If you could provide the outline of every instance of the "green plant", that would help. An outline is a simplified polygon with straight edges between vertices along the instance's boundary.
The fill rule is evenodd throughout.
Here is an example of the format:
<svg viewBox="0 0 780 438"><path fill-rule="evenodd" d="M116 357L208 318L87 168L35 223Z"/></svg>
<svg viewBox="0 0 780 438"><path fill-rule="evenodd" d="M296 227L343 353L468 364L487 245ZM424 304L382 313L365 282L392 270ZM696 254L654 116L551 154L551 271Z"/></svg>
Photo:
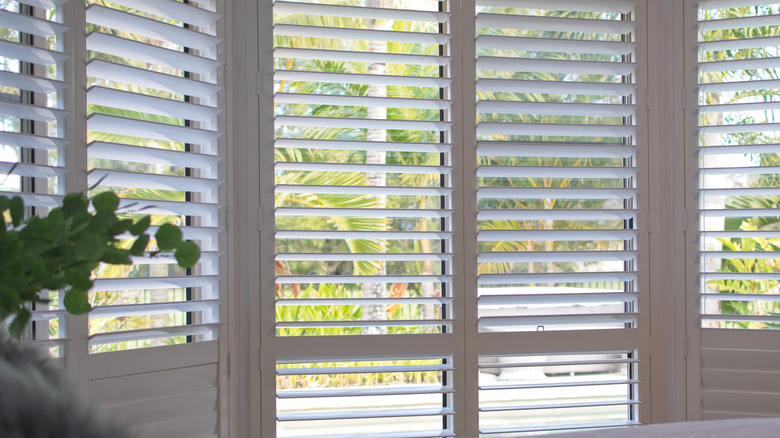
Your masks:
<svg viewBox="0 0 780 438"><path fill-rule="evenodd" d="M7 328L12 336L19 337L30 318L29 304L48 302L38 293L43 290L65 290L63 305L70 314L83 314L91 309L86 292L93 286L92 273L102 263L121 265L132 263L131 256L143 256L150 241L150 235L146 233L151 223L149 215L135 220L116 216L120 200L113 192L103 192L91 199L93 211L89 210L90 201L84 194L74 193L65 196L61 207L53 208L46 217L31 216L25 219L25 207L21 198L0 196L0 215L2 222L0 229L0 323L12 315L16 315ZM183 240L181 230L173 224L160 225L155 235L158 249L149 254L154 255L162 251L174 251L178 264L183 267L193 267L201 254L195 243ZM131 245L120 246L122 239L135 239Z"/></svg>

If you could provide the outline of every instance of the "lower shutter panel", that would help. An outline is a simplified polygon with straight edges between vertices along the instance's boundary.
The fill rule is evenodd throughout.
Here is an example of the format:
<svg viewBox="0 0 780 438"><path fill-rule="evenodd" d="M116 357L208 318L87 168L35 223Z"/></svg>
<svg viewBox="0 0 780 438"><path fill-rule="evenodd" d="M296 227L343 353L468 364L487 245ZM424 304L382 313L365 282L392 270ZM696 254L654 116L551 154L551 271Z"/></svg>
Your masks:
<svg viewBox="0 0 780 438"><path fill-rule="evenodd" d="M632 2L616 1L553 2L514 8L507 2L485 0L477 2L477 152L479 275L478 279L480 348L480 431L487 436L515 436L519 434L636 425L639 410L636 338L638 290L635 92L635 23ZM561 340L551 345L545 339Z"/></svg>

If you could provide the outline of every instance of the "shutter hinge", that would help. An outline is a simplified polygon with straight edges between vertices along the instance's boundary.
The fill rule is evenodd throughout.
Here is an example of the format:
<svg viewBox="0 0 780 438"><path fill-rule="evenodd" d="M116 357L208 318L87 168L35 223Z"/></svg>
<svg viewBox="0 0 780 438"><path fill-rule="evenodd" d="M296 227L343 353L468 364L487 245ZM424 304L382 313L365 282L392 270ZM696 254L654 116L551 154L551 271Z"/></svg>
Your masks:
<svg viewBox="0 0 780 438"><path fill-rule="evenodd" d="M689 344L688 346L689 340L688 336L689 335L685 334L683 336L683 355L686 360L688 356Z"/></svg>
<svg viewBox="0 0 780 438"><path fill-rule="evenodd" d="M258 206L258 212L257 210L258 215L258 219L257 217L258 223L258 231L262 231L263 225L263 220L262 207L260 206Z"/></svg>
<svg viewBox="0 0 780 438"><path fill-rule="evenodd" d="M228 353L226 358L227 374L227 378L230 379L231 377L231 355L232 354Z"/></svg>
<svg viewBox="0 0 780 438"><path fill-rule="evenodd" d="M682 221L683 221L682 225L682 229L683 233L687 233L687 210L683 210L682 213Z"/></svg>
<svg viewBox="0 0 780 438"><path fill-rule="evenodd" d="M263 88L262 73L261 69L256 72L257 84L257 95L260 96L263 94Z"/></svg>
<svg viewBox="0 0 780 438"><path fill-rule="evenodd" d="M262 344L259 348L258 346L258 367L259 371L263 372L263 361Z"/></svg>
<svg viewBox="0 0 780 438"><path fill-rule="evenodd" d="M230 227L231 214L229 205L228 207L227 205L225 208L225 215L224 222L225 220L224 227L225 231L229 231Z"/></svg>
<svg viewBox="0 0 780 438"><path fill-rule="evenodd" d="M227 89L229 88L229 65L227 64L223 64L223 78L224 88Z"/></svg>
<svg viewBox="0 0 780 438"><path fill-rule="evenodd" d="M683 88L681 90L681 108L682 110L686 110L686 90L687 89Z"/></svg>
<svg viewBox="0 0 780 438"><path fill-rule="evenodd" d="M648 358L651 359L652 359L653 353L653 342L652 337L653 336L649 337L648 354Z"/></svg>
<svg viewBox="0 0 780 438"><path fill-rule="evenodd" d="M646 91L646 107L648 114L650 111L651 93L651 92L650 88L647 88Z"/></svg>

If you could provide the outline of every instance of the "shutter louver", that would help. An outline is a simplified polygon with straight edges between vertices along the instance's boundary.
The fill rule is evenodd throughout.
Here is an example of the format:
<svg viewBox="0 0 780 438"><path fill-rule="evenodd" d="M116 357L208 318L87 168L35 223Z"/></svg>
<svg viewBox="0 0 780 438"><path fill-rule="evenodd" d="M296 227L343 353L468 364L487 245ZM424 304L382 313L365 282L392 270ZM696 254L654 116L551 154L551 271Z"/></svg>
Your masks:
<svg viewBox="0 0 780 438"><path fill-rule="evenodd" d="M0 9L0 131L0 194L7 197L20 196L28 208L26 215L45 215L48 209L57 205L65 193L65 178L68 171L66 160L66 148L74 147L72 140L74 133L66 131L66 118L72 115L72 108L67 108L65 95L71 85L66 79L66 63L72 61L65 47L64 34L72 30L62 22L64 1L6 1ZM37 303L32 311L30 330L23 336L41 348L49 348L51 356L64 356L64 321L65 311L59 307L59 292L49 290L42 298L51 300L49 304Z"/></svg>
<svg viewBox="0 0 780 438"><path fill-rule="evenodd" d="M619 426L637 424L636 369L637 283L636 92L636 26L633 1L593 1L509 2L498 0L478 0L476 10L477 127L478 277L481 382L497 380L496 384L480 384L480 433L491 435ZM584 351L581 347L607 332L614 343L605 350ZM529 345L503 346L508 332L528 332ZM562 330L570 340L545 351L543 338Z"/></svg>
<svg viewBox="0 0 780 438"><path fill-rule="evenodd" d="M780 391L771 381L771 372L763 365L777 360L777 349L780 306L780 233L777 228L780 221L780 151L778 98L778 39L780 35L780 3L743 0L700 0L698 4L698 204L699 212L698 271L701 327L700 414L702 419L715 419L779 415L777 407L767 400L776 400Z"/></svg>
<svg viewBox="0 0 780 438"><path fill-rule="evenodd" d="M445 383L452 369L450 348L438 356L411 354L405 348L387 347L378 357L366 352L382 345L397 344L396 337L410 338L402 343L450 344L451 320L451 240L452 192L449 81L447 49L449 15L438 1L366 0L343 5L314 2L274 2L276 227L277 428L280 436L452 436L450 387ZM327 359L290 357L285 352L311 351L327 345ZM416 370L420 361L434 365L430 370ZM317 382L305 388L303 381Z"/></svg>
<svg viewBox="0 0 780 438"><path fill-rule="evenodd" d="M88 87L87 91L89 143L88 148L89 167L88 184L97 191L114 190L122 197L121 210L131 217L135 213L155 214L154 225L171 222L183 227L184 238L196 241L205 254L219 251L219 126L220 61L217 50L221 38L215 33L219 16L208 3L198 5L168 1L127 0L109 3L94 2L87 7ZM92 352L215 339L219 320L219 266L214 257L205 257L191 270L179 269L172 257L154 257L128 268L102 267L94 288L95 308L90 320L90 344Z"/></svg>

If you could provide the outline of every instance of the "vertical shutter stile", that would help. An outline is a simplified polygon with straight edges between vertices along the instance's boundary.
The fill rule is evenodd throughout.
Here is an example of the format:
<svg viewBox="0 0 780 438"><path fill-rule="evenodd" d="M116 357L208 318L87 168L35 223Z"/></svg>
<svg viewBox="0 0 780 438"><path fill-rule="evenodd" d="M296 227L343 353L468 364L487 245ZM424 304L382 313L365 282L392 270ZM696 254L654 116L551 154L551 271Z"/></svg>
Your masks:
<svg viewBox="0 0 780 438"><path fill-rule="evenodd" d="M224 127L222 94L223 27L220 22L224 3L216 1L131 0L87 1L86 13L87 75L87 179L92 195L108 189L120 195L120 212L130 218L152 214L151 234L163 223L173 223L182 229L183 238L195 242L201 248L201 258L191 270L179 267L172 253L163 252L133 258L133 266L100 266L91 295L93 308L89 315L89 395L109 413L124 419L148 436L172 436L210 437L219 434L218 418L220 385L221 280L220 260L221 206L220 188L224 177L218 169L224 152L221 144ZM148 251L157 249L153 238Z"/></svg>
<svg viewBox="0 0 780 438"><path fill-rule="evenodd" d="M780 275L777 270L780 259L780 156L778 82L778 41L780 34L780 2L701 0L698 4L698 92L699 285L701 332L701 419L745 417L759 415L776 416L780 412L771 401L778 397L778 392L765 384L774 373L762 365L780 356L777 329L780 325Z"/></svg>
<svg viewBox="0 0 780 438"><path fill-rule="evenodd" d="M344 2L304 2L278 1L274 2L275 114L277 435L283 436L452 437L452 385L448 382L453 371L451 242L452 188L449 56L448 3L436 1L368 0Z"/></svg>
<svg viewBox="0 0 780 438"><path fill-rule="evenodd" d="M65 177L69 170L66 161L66 149L74 147L70 140L74 135L67 131L67 118L72 114L73 108L67 108L65 96L72 85L66 78L66 62L72 59L65 46L65 33L71 31L63 21L65 2L29 2L5 1L0 9L0 124L0 194L7 197L20 196L24 201L29 215L45 215L48 209L57 205L65 192ZM64 356L64 310L60 309L58 291L50 291L41 297L52 301L36 304L32 312L30 329L24 336L39 347L48 348L52 356Z"/></svg>
<svg viewBox="0 0 780 438"><path fill-rule="evenodd" d="M591 1L507 2L499 0L477 0L476 6L478 267L480 378L480 432L487 436L629 425L638 423L637 364L638 261L636 129L636 20L633 1Z"/></svg>

